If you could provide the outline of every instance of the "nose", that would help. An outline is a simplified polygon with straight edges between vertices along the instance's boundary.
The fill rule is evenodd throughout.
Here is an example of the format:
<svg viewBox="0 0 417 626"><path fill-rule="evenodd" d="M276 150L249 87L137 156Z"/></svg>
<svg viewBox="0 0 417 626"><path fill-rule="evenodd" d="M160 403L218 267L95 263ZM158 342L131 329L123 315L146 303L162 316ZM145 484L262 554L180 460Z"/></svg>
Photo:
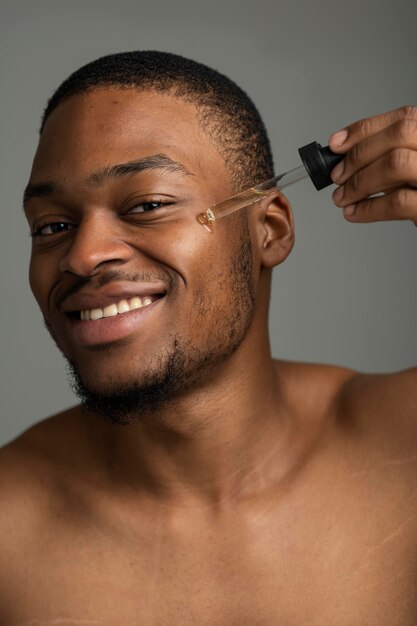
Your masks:
<svg viewBox="0 0 417 626"><path fill-rule="evenodd" d="M133 250L131 245L124 239L122 227L117 224L117 216L107 216L100 212L82 220L75 228L68 247L60 262L60 271L68 272L85 277L90 276L101 270L104 264L123 264L131 258Z"/></svg>

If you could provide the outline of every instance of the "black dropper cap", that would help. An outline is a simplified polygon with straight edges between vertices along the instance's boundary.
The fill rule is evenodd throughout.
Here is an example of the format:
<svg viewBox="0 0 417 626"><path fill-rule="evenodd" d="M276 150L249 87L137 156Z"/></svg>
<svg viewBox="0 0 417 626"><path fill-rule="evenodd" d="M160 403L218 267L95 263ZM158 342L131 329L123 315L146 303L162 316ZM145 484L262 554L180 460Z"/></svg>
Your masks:
<svg viewBox="0 0 417 626"><path fill-rule="evenodd" d="M328 146L322 147L318 142L313 142L302 147L298 150L303 163L311 179L317 190L323 189L333 183L330 174L331 170L343 159L345 155L335 154Z"/></svg>

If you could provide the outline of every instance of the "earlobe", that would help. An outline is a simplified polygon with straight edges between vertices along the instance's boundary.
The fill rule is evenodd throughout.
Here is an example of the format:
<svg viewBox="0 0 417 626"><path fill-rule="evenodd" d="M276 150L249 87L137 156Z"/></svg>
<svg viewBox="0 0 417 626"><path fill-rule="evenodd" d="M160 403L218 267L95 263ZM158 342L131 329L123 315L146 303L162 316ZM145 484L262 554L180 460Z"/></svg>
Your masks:
<svg viewBox="0 0 417 626"><path fill-rule="evenodd" d="M257 214L257 229L259 248L260 261L263 266L271 268L283 262L287 257L291 251L294 244L294 227L292 211L289 201L282 193L276 192L263 200L260 204Z"/></svg>

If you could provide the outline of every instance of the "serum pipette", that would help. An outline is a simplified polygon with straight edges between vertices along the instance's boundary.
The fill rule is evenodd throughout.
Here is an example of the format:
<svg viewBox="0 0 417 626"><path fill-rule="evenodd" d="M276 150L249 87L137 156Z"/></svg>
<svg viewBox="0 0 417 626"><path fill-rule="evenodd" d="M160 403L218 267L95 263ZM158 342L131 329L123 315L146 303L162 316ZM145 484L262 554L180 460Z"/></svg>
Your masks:
<svg viewBox="0 0 417 626"><path fill-rule="evenodd" d="M308 177L310 177L317 190L323 189L333 183L330 176L331 171L345 156L332 152L328 146L322 147L318 142L313 142L298 149L303 165L292 169L231 197L209 208L197 216L197 221L212 233L212 225L214 221L236 211L247 207L276 191L279 191Z"/></svg>

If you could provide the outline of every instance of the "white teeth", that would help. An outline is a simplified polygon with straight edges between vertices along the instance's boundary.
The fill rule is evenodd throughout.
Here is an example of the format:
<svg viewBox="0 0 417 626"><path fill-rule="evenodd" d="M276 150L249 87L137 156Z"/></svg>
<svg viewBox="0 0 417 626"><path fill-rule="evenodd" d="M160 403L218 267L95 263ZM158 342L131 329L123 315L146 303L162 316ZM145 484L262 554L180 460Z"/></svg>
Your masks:
<svg viewBox="0 0 417 626"><path fill-rule="evenodd" d="M109 317L117 315L118 311L117 305L115 304L111 304L103 309L103 317Z"/></svg>
<svg viewBox="0 0 417 626"><path fill-rule="evenodd" d="M130 309L133 310L137 309L142 307L142 299L139 297L135 297L131 299L129 303L130 305Z"/></svg>
<svg viewBox="0 0 417 626"><path fill-rule="evenodd" d="M130 311L130 307L128 302L125 300L123 300L117 304L118 313L124 313Z"/></svg>
<svg viewBox="0 0 417 626"><path fill-rule="evenodd" d="M153 302L152 298L148 296L142 297L143 298L136 296L129 300L123 300L116 304L112 304L102 309L100 308L88 309L80 311L80 319L83 321L96 320L121 314L147 306Z"/></svg>

